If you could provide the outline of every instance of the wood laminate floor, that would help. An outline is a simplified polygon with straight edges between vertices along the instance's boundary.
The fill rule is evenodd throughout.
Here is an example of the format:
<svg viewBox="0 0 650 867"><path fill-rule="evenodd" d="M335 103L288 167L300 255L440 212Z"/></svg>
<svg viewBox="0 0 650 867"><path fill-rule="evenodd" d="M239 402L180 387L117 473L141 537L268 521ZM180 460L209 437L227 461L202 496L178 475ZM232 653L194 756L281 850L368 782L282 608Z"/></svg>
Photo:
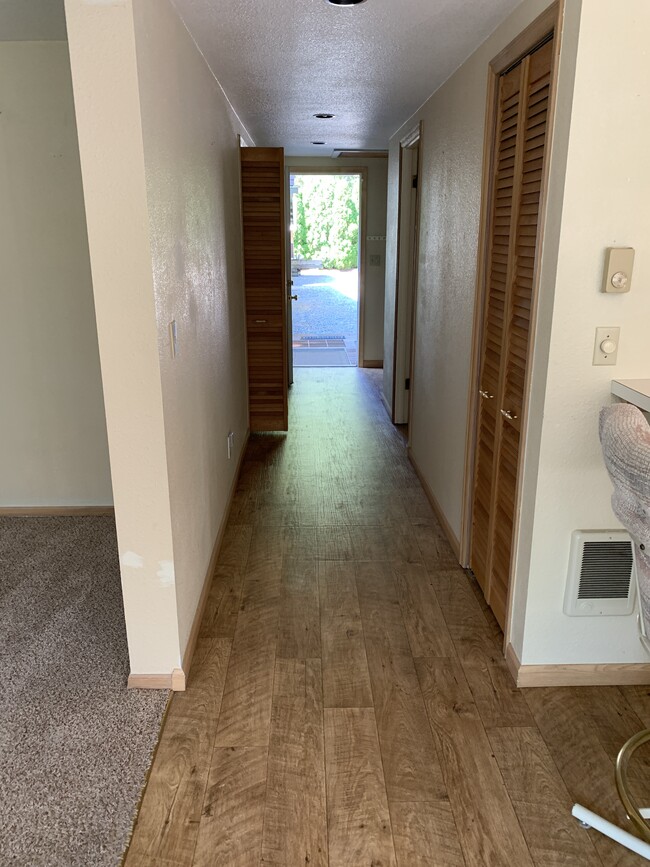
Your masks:
<svg viewBox="0 0 650 867"><path fill-rule="evenodd" d="M615 753L631 733L650 724L650 690L644 687L516 690L501 653L501 635L475 584L457 565L407 457L403 436L390 424L380 400L381 371L300 369L291 393L289 434L251 437L216 570L187 689L172 700L126 861L127 867L245 867L264 864L292 867L546 867L628 867L647 863L597 833L581 829L569 813L576 799L624 827L629 826L614 789Z"/></svg>

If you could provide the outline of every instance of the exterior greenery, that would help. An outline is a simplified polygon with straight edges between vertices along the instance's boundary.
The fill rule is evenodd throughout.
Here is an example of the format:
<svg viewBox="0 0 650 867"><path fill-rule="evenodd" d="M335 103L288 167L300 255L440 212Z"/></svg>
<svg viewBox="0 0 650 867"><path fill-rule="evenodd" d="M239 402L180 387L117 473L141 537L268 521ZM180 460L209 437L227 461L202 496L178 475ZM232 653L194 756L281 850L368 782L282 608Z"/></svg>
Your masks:
<svg viewBox="0 0 650 867"><path fill-rule="evenodd" d="M349 269L358 267L359 223L359 176L337 175L296 175L293 216L295 223L293 239L294 256L298 258L323 260L323 267L333 269Z"/></svg>

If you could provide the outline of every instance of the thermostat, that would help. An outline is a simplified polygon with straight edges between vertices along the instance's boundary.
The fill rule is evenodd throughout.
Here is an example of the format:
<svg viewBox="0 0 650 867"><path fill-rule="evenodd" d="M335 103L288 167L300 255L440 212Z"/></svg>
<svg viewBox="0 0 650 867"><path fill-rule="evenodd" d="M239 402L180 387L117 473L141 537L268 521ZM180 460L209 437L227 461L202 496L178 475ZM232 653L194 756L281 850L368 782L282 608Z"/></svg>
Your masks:
<svg viewBox="0 0 650 867"><path fill-rule="evenodd" d="M606 249L604 274L602 291L608 293L624 293L630 291L635 251L630 247L610 247Z"/></svg>

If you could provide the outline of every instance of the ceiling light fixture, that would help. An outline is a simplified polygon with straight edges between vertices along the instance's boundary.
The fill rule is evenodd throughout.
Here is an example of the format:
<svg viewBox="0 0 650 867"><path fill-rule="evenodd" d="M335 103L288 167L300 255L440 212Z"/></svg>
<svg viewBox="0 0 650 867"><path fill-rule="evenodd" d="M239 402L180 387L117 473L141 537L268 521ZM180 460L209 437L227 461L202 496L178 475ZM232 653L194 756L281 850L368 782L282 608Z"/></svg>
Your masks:
<svg viewBox="0 0 650 867"><path fill-rule="evenodd" d="M331 119L335 117L335 115L330 113L320 112L322 113L317 113L313 115L314 118L321 119Z"/></svg>
<svg viewBox="0 0 650 867"><path fill-rule="evenodd" d="M328 0L326 1L332 5L344 7L357 5L361 3L365 2L365 0Z"/></svg>

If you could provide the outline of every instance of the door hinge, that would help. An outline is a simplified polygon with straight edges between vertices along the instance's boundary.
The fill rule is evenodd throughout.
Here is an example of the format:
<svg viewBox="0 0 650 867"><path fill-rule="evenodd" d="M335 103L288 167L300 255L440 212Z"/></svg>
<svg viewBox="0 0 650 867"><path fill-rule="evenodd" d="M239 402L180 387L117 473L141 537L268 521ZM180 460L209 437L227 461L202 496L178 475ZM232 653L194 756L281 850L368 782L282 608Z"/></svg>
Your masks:
<svg viewBox="0 0 650 867"><path fill-rule="evenodd" d="M412 179L412 187L413 189L417 189L418 187L418 176L414 176Z"/></svg>
<svg viewBox="0 0 650 867"><path fill-rule="evenodd" d="M405 379L405 390L410 390L410 377Z"/></svg>

